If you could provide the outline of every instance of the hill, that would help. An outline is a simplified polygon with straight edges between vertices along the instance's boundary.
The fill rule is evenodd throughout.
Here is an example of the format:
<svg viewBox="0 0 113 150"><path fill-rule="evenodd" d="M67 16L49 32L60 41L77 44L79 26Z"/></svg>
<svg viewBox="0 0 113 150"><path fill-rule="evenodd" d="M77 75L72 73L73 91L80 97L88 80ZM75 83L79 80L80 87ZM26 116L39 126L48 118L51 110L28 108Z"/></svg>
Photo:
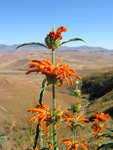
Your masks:
<svg viewBox="0 0 113 150"><path fill-rule="evenodd" d="M113 49L108 49L100 47L83 46L77 47L73 47L61 46L57 49L55 50L57 51L61 51L66 52L70 51L71 52L84 52L96 54L107 55L113 55ZM46 51L44 50L48 51L49 51L49 50L40 46L36 45L32 45L20 47L21 48L17 49L15 48L19 45L18 44L10 45L0 44L0 53L7 53L22 52L37 52Z"/></svg>
<svg viewBox="0 0 113 150"><path fill-rule="evenodd" d="M96 54L81 52L67 52L55 51L55 55L56 63L62 58L63 58L63 62L61 63L68 63L70 68L76 69L77 73L82 74L93 71L103 68L108 67L112 67L113 65L113 56L104 55ZM27 65L26 64L31 61L36 59L37 60L43 60L43 58L47 58L51 60L51 51L47 52L48 51L44 52L28 52L8 53L1 53L0 56L0 74L7 75L23 75L24 77L25 72L29 69Z"/></svg>
<svg viewBox="0 0 113 150"><path fill-rule="evenodd" d="M3 131L3 125L6 120L9 124L11 124L15 121L17 126L25 126L27 125L27 121L28 119L32 114L27 112L28 109L36 107L35 106L35 104L39 102L38 100L40 89L36 84L28 80L29 81L23 81L17 80L2 76L0 76L0 115L1 120L0 121L0 131ZM63 94L60 93L56 95L57 106L62 106L61 109L71 106L74 103L75 99L74 97L67 94ZM48 105L48 106L52 107L52 93L49 91L45 91L44 93L43 102L47 103ZM68 100L71 99L71 101ZM65 100L65 105L64 103Z"/></svg>
<svg viewBox="0 0 113 150"><path fill-rule="evenodd" d="M82 104L88 106L85 108L86 116L89 118L91 118L94 113L94 112L101 111L106 112L104 113L109 113L113 119L113 67L111 67L109 68L101 69L95 72L94 71L90 73L84 74L83 73L82 78L81 95L80 100ZM67 87L66 82L61 88L61 92L58 88L58 92L63 93L67 93L71 95L74 95L73 92L76 88L75 84L72 86ZM49 88L48 90L50 90Z"/></svg>
<svg viewBox="0 0 113 150"><path fill-rule="evenodd" d="M111 68L107 68L103 70L99 70L95 72L89 73L87 75L83 75L82 85L81 89L82 93L82 98L84 99L88 99L89 103L89 104L86 109L87 115L87 116L91 117L94 112L98 111L102 111L106 113L109 113L113 119L113 67Z"/></svg>
<svg viewBox="0 0 113 150"><path fill-rule="evenodd" d="M0 119L1 117L0 126L0 133L4 133L6 130L6 121L9 127L15 122L16 128L20 127L23 131L22 133L16 131L11 133L13 138L15 133L17 137L21 137L21 133L24 137L23 132L25 135L28 129L28 125L27 121L28 119L32 114L27 112L28 109L33 108L34 108L36 103L38 103L38 96L40 89L40 85L37 86L36 81L37 80L28 80L29 78L27 78L23 81L24 78L20 79L21 75L16 75L15 78L8 75L0 75ZM99 70L95 72L82 75L83 79L82 94L80 99L79 97L79 102L81 103L82 107L81 111L84 112L87 118L91 118L95 111L103 111L110 114L113 118L113 84L112 80L113 74L113 68L107 68L104 70ZM56 88L56 96L57 106L62 106L61 109L72 106L73 103L75 103L75 98L72 93L72 92L75 88L75 86L71 86L67 88L66 82L64 80L64 85L60 88ZM48 104L51 108L52 106L52 95L51 91L46 90L44 93L43 102ZM10 141L9 139L6 145L5 145L7 150L10 150L12 146L14 148L15 139L12 139L10 134ZM98 89L98 94L94 97L97 92L95 87L96 85L101 85L101 90ZM39 74L38 77L37 81L42 81L42 77L41 79ZM30 78L37 78L36 77L36 75L31 75ZM103 93L99 92L99 91L107 91ZM85 86L87 86L87 89L91 89L87 91ZM112 124L112 120L109 121L111 122L110 127ZM107 89L108 87L112 87L108 90ZM91 96L93 93L93 97ZM84 135L79 135L82 136Z"/></svg>
<svg viewBox="0 0 113 150"><path fill-rule="evenodd" d="M113 90L113 67L112 69L108 69L101 72L98 71L93 73L93 74L88 75L88 76L83 78L83 82L82 91L83 94L90 94L89 100L90 99L92 101L97 98L99 98L103 96L109 92Z"/></svg>

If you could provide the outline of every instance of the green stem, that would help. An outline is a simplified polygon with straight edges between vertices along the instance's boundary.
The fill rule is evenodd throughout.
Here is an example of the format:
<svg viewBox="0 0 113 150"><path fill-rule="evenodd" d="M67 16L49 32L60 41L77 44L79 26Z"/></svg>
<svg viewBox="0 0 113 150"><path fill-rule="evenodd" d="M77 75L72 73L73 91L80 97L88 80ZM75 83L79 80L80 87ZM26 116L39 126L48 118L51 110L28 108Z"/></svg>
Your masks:
<svg viewBox="0 0 113 150"><path fill-rule="evenodd" d="M53 109L56 109L56 105L55 96L55 89L54 85L52 85L52 89L53 97ZM52 62L55 67L55 52L53 48L52 50Z"/></svg>
<svg viewBox="0 0 113 150"><path fill-rule="evenodd" d="M56 123L54 123L53 126L53 138L54 150L56 150L57 146L57 138L56 127ZM55 94L55 88L53 84L52 86L53 100L53 108L55 111L56 107ZM55 67L55 52L53 48L52 50L52 62Z"/></svg>
<svg viewBox="0 0 113 150"><path fill-rule="evenodd" d="M74 136L74 142L76 142L76 136L77 132L75 131L77 131L75 127Z"/></svg>
<svg viewBox="0 0 113 150"><path fill-rule="evenodd" d="M77 140L77 128L75 128L74 131L74 142L78 141ZM75 116L75 120L77 120L77 112L76 110ZM78 96L76 96L76 105L78 101ZM78 90L78 84L76 84L76 90Z"/></svg>
<svg viewBox="0 0 113 150"><path fill-rule="evenodd" d="M52 50L52 62L55 67L55 52L53 48Z"/></svg>
<svg viewBox="0 0 113 150"><path fill-rule="evenodd" d="M78 141L77 140L76 138L77 136L77 128L75 126L74 131L74 142ZM77 120L77 111L75 114L75 120Z"/></svg>

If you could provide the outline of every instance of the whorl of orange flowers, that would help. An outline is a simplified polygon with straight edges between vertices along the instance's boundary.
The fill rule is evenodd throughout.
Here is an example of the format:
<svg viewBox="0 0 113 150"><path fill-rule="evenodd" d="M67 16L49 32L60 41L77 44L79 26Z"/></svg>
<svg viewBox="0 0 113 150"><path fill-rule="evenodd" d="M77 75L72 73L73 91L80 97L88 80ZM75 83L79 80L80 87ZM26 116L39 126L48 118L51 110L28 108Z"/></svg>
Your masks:
<svg viewBox="0 0 113 150"><path fill-rule="evenodd" d="M70 139L62 139L62 142L60 143L64 144L65 143L67 148L69 148L66 150L80 150L77 148L81 148L80 147L85 150L88 150L87 145L89 144L84 140L86 139L84 139L74 142L74 139L72 138ZM82 143L82 144L81 145L81 143ZM83 143L84 143L84 144L83 145Z"/></svg>
<svg viewBox="0 0 113 150"><path fill-rule="evenodd" d="M104 114L102 111L101 113L97 112L93 115L93 117L94 119L92 120L96 120L94 121L98 123L99 122L107 122L108 121L110 116L108 115L110 114Z"/></svg>
<svg viewBox="0 0 113 150"><path fill-rule="evenodd" d="M75 70L70 68L69 68L68 64L62 64L60 63L64 60L62 59L58 62L56 68L49 59L45 58L44 57L43 61L34 60L31 62L27 64L31 67L28 68L36 68L36 69L31 70L26 73L27 74L34 72L38 73L39 72L40 72L45 75L47 80L49 84L58 85L56 84L61 83L57 86L62 86L63 84L63 79L64 77L66 81L68 86L69 86L69 79L71 83L71 85L73 85L73 81L71 77L72 76L74 76L78 78L79 79L80 79L82 78L78 75L77 75Z"/></svg>
<svg viewBox="0 0 113 150"><path fill-rule="evenodd" d="M74 116L69 112L66 110L64 110L62 116L63 117L65 118L68 124L68 126L73 125L75 128L77 124L73 122L69 121L72 120L78 121L82 123L83 123L85 128L86 128L86 124L87 125L85 121L90 121L88 119L84 118L80 118L83 114L84 113L79 114L77 118L74 117L76 116Z"/></svg>
<svg viewBox="0 0 113 150"><path fill-rule="evenodd" d="M36 119L38 119L38 122L43 129L43 125L45 122L46 126L46 132L47 136L49 136L49 132L48 131L49 125L55 121L56 122L60 120L58 119L60 119L62 114L61 113L60 108L59 110L60 106L53 111L53 110L48 107L45 103L41 103L43 104L43 107L39 104L36 105L36 108L30 109L29 108L28 112L33 112L31 113L37 112L37 114L29 119L28 122L30 122Z"/></svg>
<svg viewBox="0 0 113 150"><path fill-rule="evenodd" d="M90 127L92 128L94 132L101 133L102 133L104 128L108 126L105 126L105 123L103 123L97 124L99 123L95 123Z"/></svg>
<svg viewBox="0 0 113 150"><path fill-rule="evenodd" d="M108 115L110 114L104 114L103 112L99 113L100 112L95 112L95 114L93 116L94 120L93 118L94 122L94 123L91 127L95 133L94 135L94 139L98 136L103 134L103 130L104 128L108 128L105 124L108 120L110 116ZM102 139L104 138L99 138Z"/></svg>
<svg viewBox="0 0 113 150"><path fill-rule="evenodd" d="M53 38L55 40L59 38L61 41L62 37L61 34L62 32L66 32L67 30L67 28L63 26L62 26L58 28L56 32L56 34L54 31L50 31L49 35L48 33L47 36L51 35Z"/></svg>

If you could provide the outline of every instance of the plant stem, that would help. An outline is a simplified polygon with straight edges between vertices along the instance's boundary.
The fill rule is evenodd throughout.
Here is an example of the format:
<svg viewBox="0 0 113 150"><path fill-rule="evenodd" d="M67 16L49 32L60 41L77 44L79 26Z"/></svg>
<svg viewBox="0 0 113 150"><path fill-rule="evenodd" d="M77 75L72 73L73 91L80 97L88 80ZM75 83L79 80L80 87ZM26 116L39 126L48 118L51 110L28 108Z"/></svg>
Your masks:
<svg viewBox="0 0 113 150"><path fill-rule="evenodd" d="M75 129L74 134L74 143L76 140L76 135L77 133L75 128L74 131Z"/></svg>
<svg viewBox="0 0 113 150"><path fill-rule="evenodd" d="M52 62L54 66L55 64L55 52L53 48L52 50Z"/></svg>
<svg viewBox="0 0 113 150"><path fill-rule="evenodd" d="M78 141L77 140L76 138L77 136L77 128L74 128L74 142ZM77 120L77 113L78 112L74 113L75 117L75 120Z"/></svg>
<svg viewBox="0 0 113 150"><path fill-rule="evenodd" d="M75 128L74 131L74 142L78 141L77 140L77 128ZM75 114L74 112L75 118L76 121L77 119L77 110ZM76 96L76 106L78 102L78 96ZM76 90L78 90L78 84L76 84Z"/></svg>
<svg viewBox="0 0 113 150"><path fill-rule="evenodd" d="M54 85L52 85L52 89L53 97L53 109L56 109L56 105L55 96L55 89ZM52 62L55 67L55 53L53 48L52 50Z"/></svg>
<svg viewBox="0 0 113 150"><path fill-rule="evenodd" d="M54 150L56 150L57 146L57 140L56 127L56 123L54 123L53 126L53 138ZM56 107L55 94L55 88L53 84L52 86L53 100L53 108L55 111ZM53 48L52 50L52 62L55 67L55 52Z"/></svg>

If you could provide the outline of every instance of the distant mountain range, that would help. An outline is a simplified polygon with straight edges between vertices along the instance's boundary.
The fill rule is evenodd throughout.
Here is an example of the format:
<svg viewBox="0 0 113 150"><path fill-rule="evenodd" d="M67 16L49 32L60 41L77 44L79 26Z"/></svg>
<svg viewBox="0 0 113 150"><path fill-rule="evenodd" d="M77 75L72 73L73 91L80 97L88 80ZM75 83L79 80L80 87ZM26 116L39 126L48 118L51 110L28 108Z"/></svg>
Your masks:
<svg viewBox="0 0 113 150"><path fill-rule="evenodd" d="M57 49L55 50L58 51L68 51L72 52L70 51L75 52L84 52L98 54L108 55L112 55L113 57L113 49L108 49L100 47L83 46L77 47L73 47L61 46ZM45 49L47 53L48 50L46 48L36 45L34 45L24 46L17 49L15 48L19 45L18 44L10 45L0 44L0 53L7 53L22 52L36 52L45 51Z"/></svg>

